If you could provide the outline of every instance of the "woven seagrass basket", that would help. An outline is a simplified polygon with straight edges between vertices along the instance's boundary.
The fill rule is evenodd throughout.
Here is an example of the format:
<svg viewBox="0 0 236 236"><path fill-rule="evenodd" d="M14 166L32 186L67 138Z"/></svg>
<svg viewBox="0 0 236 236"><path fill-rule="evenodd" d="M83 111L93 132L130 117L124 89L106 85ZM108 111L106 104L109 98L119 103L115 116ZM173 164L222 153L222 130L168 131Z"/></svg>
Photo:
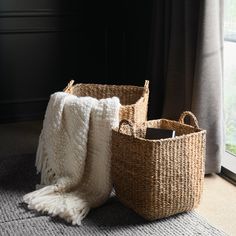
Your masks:
<svg viewBox="0 0 236 236"><path fill-rule="evenodd" d="M130 208L148 220L153 220L170 216L181 212L190 211L198 205L203 187L206 138L206 131L199 128L196 117L190 112L184 112L180 117L179 122L165 119L147 121L140 124L132 124L128 121L122 120L118 128L112 130L112 176L115 190L117 196L123 204ZM150 140L144 138L145 136L147 127L152 128L173 129L177 135L173 138ZM191 125L184 124L184 118L189 115Z"/></svg>
<svg viewBox="0 0 236 236"><path fill-rule="evenodd" d="M148 101L149 97L149 82L147 79L143 87L127 85L113 85L91 84L84 84L82 83L73 85L74 81L72 80L63 91L77 96L90 96L99 99L111 97L115 96L119 97L121 104L119 115L119 120L125 119L130 121L136 123L142 122L147 120Z"/></svg>

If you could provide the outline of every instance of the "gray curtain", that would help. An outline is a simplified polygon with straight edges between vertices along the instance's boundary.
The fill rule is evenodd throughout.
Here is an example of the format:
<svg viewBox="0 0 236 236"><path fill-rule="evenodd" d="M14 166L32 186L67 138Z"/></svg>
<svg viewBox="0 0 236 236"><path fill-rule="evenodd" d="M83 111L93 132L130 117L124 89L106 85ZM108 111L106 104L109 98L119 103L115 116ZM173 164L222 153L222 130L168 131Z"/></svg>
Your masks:
<svg viewBox="0 0 236 236"><path fill-rule="evenodd" d="M150 52L150 75L151 85L150 118L163 117L174 119L178 119L180 113L186 110L190 110L197 116L200 126L207 130L206 173L219 173L221 165L221 159L224 150L223 139L223 88L222 84L223 74L223 62L222 58L223 50L223 35L222 31L223 21L223 0L202 0L198 1L194 0L177 1L173 0L154 1L153 12L152 38Z"/></svg>

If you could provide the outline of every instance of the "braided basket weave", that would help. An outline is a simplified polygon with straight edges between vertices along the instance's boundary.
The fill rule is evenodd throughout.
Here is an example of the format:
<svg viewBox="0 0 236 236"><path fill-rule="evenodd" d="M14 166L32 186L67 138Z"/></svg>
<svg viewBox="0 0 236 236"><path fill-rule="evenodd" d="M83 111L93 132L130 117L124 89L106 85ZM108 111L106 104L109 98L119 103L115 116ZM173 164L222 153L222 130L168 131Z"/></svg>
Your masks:
<svg viewBox="0 0 236 236"><path fill-rule="evenodd" d="M179 122L170 120L163 119L147 121L139 125L135 124L133 125L127 121L121 121L119 128L112 131L112 177L117 197L127 206L148 220L154 220L176 214L182 212L189 211L198 205L203 187L206 138L206 131L199 128L196 117L190 112L184 112L180 117ZM172 138L153 140L144 139L147 127L152 128L173 129L176 133L176 137ZM190 117L191 125L184 124L184 120L186 116Z"/></svg>
<svg viewBox="0 0 236 236"><path fill-rule="evenodd" d="M145 81L144 87L133 86L129 85L112 85L90 84L84 84L82 83L73 85L74 82L73 79L63 91L77 96L90 96L99 99L111 97L116 96L120 99L121 105L119 116L119 120L125 119L130 121L136 123L142 122L147 120L147 114L149 94L149 81Z"/></svg>

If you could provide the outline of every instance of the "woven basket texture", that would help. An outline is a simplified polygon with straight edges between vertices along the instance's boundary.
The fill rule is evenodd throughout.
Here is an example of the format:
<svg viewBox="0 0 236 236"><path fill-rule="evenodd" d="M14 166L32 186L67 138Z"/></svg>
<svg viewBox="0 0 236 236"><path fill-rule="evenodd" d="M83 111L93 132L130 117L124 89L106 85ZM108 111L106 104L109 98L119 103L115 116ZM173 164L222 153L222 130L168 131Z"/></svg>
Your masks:
<svg viewBox="0 0 236 236"><path fill-rule="evenodd" d="M147 120L148 101L149 97L149 81L146 80L143 87L128 85L112 85L90 84L84 84L82 83L73 85L74 81L72 80L64 90L66 92L78 96L90 96L99 99L111 97L115 96L119 97L121 104L119 115L119 120L125 119L130 121L136 123L142 122Z"/></svg>
<svg viewBox="0 0 236 236"><path fill-rule="evenodd" d="M199 128L196 117L190 112L184 112L180 117L179 122L165 119L154 120L132 125L131 123L124 120L120 122L119 128L112 131L112 176L115 190L117 196L123 204L130 208L148 220L153 220L170 216L179 213L189 211L196 207L199 203L203 187L206 140L206 131ZM153 140L144 139L147 127L154 128L171 129L176 131L176 137L172 138ZM189 116L192 125L183 124L186 116Z"/></svg>

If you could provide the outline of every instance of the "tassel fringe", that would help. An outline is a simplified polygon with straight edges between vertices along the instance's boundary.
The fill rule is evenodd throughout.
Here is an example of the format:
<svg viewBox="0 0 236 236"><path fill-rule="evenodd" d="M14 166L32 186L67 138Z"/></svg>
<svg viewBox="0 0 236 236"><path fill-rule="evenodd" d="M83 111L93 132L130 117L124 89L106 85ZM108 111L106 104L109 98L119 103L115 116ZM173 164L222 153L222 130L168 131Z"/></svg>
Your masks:
<svg viewBox="0 0 236 236"><path fill-rule="evenodd" d="M24 196L23 201L28 204L28 208L40 212L47 213L53 216L58 216L64 219L69 223L76 225L81 225L81 222L86 216L89 213L90 209L87 202L78 197L78 192L63 193L57 192L57 186L48 186L30 193Z"/></svg>

